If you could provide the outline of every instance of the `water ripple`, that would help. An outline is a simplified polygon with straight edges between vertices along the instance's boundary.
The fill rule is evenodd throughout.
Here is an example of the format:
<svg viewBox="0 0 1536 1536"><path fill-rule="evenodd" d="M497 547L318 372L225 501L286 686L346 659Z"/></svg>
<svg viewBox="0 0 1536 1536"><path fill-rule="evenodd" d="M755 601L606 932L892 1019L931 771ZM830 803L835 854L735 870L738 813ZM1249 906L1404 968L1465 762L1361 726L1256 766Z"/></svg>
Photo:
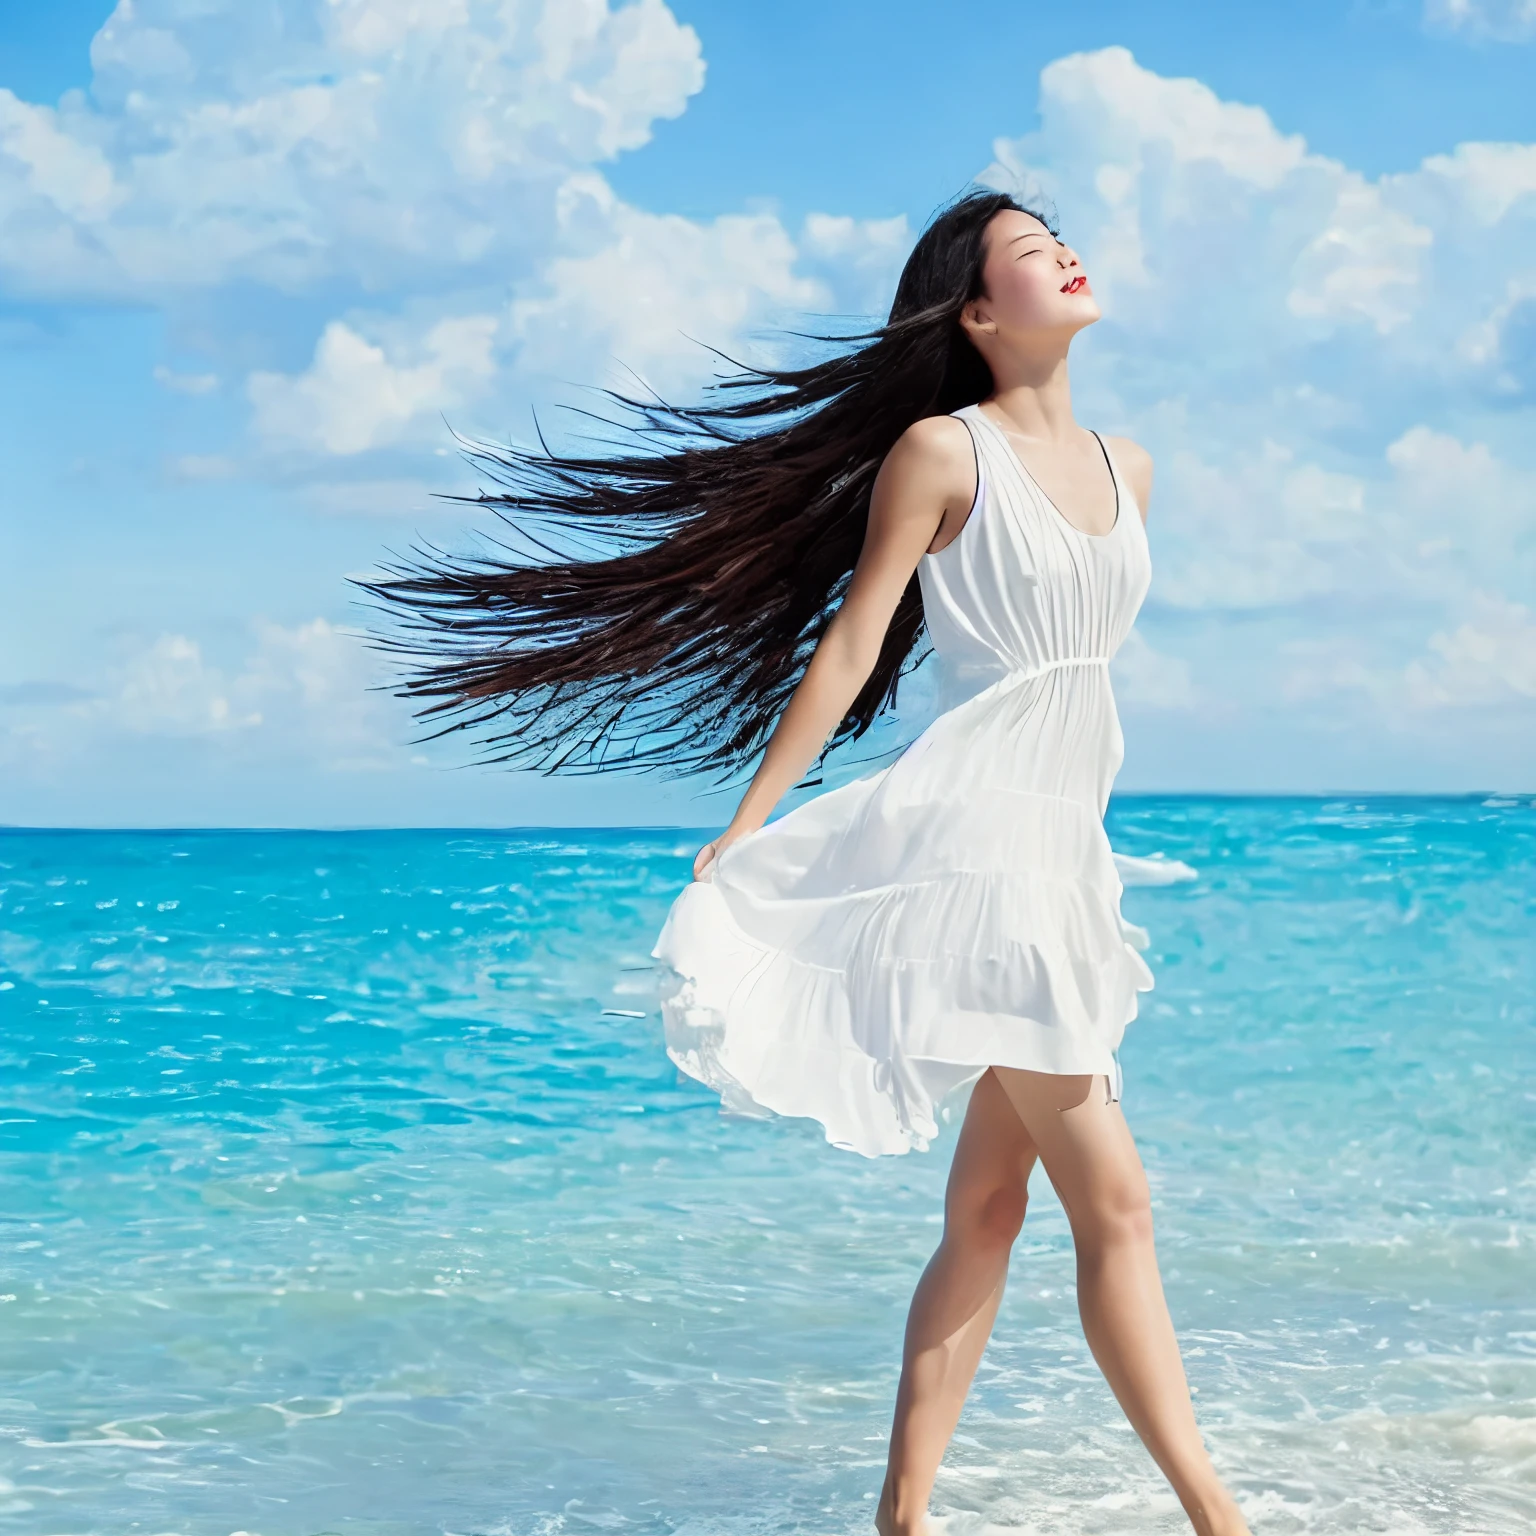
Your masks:
<svg viewBox="0 0 1536 1536"><path fill-rule="evenodd" d="M879 1483L906 1298L935 1240L952 1129L932 1155L871 1163L826 1148L815 1126L727 1119L663 1058L646 951L697 844L675 833L11 833L0 834L0 1350L0 1531L449 1533L865 1531ZM1126 1038L1127 1110L1149 1166L1166 1283L1212 1450L1262 1532L1514 1533L1536 1521L1536 1309L1532 1306L1536 811L1521 802L1168 800L1116 801L1114 845L1158 878L1126 892L1127 916L1150 929L1156 986ZM995 1336L936 1494L948 1532L1175 1532L1183 1519L1111 1400L1078 1331L1067 1225L1041 1180Z"/></svg>

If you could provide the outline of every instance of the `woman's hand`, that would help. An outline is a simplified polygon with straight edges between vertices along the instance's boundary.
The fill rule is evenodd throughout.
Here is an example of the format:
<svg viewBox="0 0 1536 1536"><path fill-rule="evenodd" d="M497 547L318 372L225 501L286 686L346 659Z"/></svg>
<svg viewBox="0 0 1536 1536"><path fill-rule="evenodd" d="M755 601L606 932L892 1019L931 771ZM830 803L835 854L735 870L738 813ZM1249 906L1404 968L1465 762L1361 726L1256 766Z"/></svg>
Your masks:
<svg viewBox="0 0 1536 1536"><path fill-rule="evenodd" d="M749 829L733 827L728 828L717 838L706 844L696 855L693 867L693 879L698 882L708 878L710 868L725 848L737 841L748 833Z"/></svg>

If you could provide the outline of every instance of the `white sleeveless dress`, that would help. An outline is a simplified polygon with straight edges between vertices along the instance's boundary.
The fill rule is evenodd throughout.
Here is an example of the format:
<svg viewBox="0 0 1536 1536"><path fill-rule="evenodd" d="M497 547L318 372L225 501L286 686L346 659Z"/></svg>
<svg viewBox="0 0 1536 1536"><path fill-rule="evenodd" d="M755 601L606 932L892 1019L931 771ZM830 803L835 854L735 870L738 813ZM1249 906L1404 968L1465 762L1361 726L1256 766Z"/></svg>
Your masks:
<svg viewBox="0 0 1536 1536"><path fill-rule="evenodd" d="M1117 1099L1122 1085L1116 1049L1153 977L1138 952L1147 936L1120 916L1122 881L1102 820L1124 747L1107 664L1129 631L1151 579L1146 532L1132 496L1107 451L1118 511L1110 533L1092 536L1070 524L1029 475L1002 430L974 405L954 412L971 430L979 473L975 504L959 535L918 565L926 623L940 669L940 714L892 765L812 799L725 849L704 881L689 883L674 902L655 946L668 1055L684 1071L719 1092L728 1110L815 1118L833 1144L870 1156L927 1148L939 1102L993 1064L1063 1074L1105 1074Z"/></svg>

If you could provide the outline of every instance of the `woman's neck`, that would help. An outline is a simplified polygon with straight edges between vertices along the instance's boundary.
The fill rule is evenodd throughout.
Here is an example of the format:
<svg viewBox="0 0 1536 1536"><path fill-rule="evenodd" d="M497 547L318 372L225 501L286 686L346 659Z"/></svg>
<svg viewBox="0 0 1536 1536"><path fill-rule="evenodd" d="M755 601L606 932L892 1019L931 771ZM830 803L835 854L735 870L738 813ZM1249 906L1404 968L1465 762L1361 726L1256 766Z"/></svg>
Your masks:
<svg viewBox="0 0 1536 1536"><path fill-rule="evenodd" d="M1020 359L1013 367L993 367L995 384L992 393L982 402L991 416L1022 437L1043 442L1066 442L1081 431L1073 416L1067 359L1064 354L1040 363Z"/></svg>

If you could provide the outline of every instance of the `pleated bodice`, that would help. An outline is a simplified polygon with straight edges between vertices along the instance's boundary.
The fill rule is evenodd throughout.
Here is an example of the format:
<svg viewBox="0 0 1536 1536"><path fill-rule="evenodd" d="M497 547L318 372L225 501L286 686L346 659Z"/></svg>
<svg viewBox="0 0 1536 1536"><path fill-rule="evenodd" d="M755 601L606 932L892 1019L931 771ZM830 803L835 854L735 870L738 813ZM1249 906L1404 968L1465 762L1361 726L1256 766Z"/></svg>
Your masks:
<svg viewBox="0 0 1536 1536"><path fill-rule="evenodd" d="M938 552L923 556L918 568L926 625L938 657L940 711L951 709L989 688L1016 684L1057 671L1083 671L1042 692L1038 706L1044 715L1084 716L1076 729L1059 732L1064 751L1052 757L1042 790L1080 794L1087 788L1101 816L1124 753L1106 666L1131 629L1150 582L1150 559L1144 526L1133 497L1106 447L1104 453L1115 487L1116 517L1108 534L1089 534L1067 520L1029 473L1005 435L976 405L953 413L969 426L976 454L978 484L975 503L959 534ZM1095 740L1086 727L1095 721L1108 729L1108 740ZM1022 774L1033 777L1031 766L1020 764Z"/></svg>

